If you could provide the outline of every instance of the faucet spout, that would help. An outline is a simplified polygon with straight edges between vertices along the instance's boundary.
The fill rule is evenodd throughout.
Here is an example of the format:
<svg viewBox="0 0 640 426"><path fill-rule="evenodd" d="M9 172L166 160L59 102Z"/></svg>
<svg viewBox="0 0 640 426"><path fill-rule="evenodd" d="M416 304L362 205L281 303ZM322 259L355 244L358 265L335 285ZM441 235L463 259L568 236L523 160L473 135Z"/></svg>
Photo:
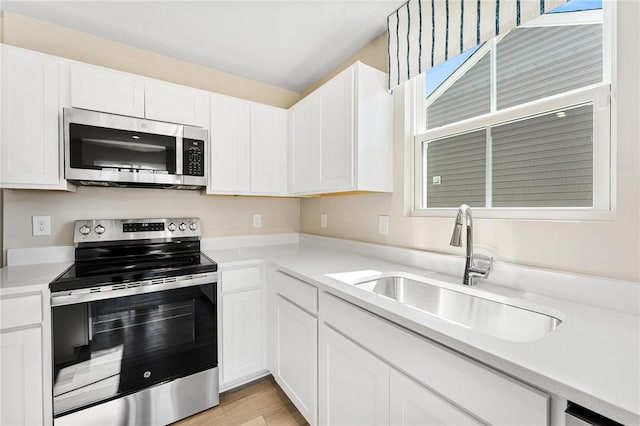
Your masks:
<svg viewBox="0 0 640 426"><path fill-rule="evenodd" d="M488 258L488 265L485 269L475 266L475 260L473 250L473 223L471 209L468 205L462 204L458 210L450 243L451 246L460 247L461 243L462 230L466 227L466 244L465 267L463 278L463 285L474 285L473 278L478 277L486 278L489 274L493 262L493 258Z"/></svg>

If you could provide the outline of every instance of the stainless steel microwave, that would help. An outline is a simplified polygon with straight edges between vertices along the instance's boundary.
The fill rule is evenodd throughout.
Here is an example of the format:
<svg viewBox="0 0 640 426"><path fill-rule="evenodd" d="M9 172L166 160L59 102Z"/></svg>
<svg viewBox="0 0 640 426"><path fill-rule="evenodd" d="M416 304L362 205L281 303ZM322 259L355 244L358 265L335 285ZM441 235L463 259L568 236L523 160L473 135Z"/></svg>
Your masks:
<svg viewBox="0 0 640 426"><path fill-rule="evenodd" d="M72 183L84 185L150 187L188 189L195 189L206 186L206 179L208 147L208 132L203 128L71 108L63 108L65 161L65 178Z"/></svg>

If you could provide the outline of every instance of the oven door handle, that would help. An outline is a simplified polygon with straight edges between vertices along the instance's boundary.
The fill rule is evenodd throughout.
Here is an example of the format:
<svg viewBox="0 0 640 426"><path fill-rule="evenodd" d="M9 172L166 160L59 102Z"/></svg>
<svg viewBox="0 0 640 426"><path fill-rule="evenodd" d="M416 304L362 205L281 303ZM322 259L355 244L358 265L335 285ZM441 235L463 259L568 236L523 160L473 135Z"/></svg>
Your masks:
<svg viewBox="0 0 640 426"><path fill-rule="evenodd" d="M198 274L128 283L116 284L91 288L57 292L51 294L51 307L77 304L86 302L102 300L168 290L187 287L217 283L217 272L210 273Z"/></svg>

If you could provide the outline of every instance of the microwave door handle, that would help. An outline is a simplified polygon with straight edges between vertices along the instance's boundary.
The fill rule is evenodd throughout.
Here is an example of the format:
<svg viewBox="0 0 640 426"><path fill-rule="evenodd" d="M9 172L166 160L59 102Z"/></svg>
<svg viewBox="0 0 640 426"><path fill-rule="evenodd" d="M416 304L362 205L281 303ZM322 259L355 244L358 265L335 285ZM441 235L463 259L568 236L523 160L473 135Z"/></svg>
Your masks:
<svg viewBox="0 0 640 426"><path fill-rule="evenodd" d="M180 135L176 136L176 175L181 176L183 173L183 136L181 131Z"/></svg>

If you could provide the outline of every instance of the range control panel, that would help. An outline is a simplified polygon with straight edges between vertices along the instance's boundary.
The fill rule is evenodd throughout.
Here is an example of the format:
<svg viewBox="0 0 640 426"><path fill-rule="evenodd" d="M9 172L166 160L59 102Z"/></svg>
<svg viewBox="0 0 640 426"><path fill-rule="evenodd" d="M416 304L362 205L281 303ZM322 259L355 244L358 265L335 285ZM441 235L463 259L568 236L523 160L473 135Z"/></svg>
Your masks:
<svg viewBox="0 0 640 426"><path fill-rule="evenodd" d="M132 223L123 223L122 229L124 233L131 232L138 232L159 231L165 231L165 222L134 222Z"/></svg>
<svg viewBox="0 0 640 426"><path fill-rule="evenodd" d="M76 220L74 226L74 244L94 242L130 240L189 237L201 237L200 218L167 218L165 219L112 219Z"/></svg>

